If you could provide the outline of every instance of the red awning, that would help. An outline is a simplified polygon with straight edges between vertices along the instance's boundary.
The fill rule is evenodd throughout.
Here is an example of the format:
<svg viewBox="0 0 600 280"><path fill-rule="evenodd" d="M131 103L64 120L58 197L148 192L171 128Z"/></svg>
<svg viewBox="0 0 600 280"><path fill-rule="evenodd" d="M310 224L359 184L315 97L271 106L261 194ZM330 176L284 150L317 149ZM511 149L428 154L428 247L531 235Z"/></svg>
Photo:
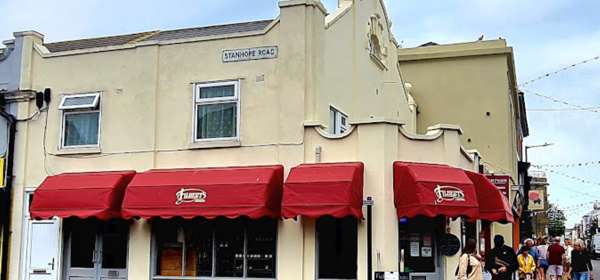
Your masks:
<svg viewBox="0 0 600 280"><path fill-rule="evenodd" d="M283 166L243 167L156 170L136 174L128 186L123 203L122 212L125 218L139 217L147 219L159 217L164 218L182 217L188 219L196 217L203 217L211 219L220 216L230 218L245 216L254 219L265 217L276 218L280 216L280 209L283 179Z"/></svg>
<svg viewBox="0 0 600 280"><path fill-rule="evenodd" d="M103 220L108 220L114 218L120 218L120 208L126 186L132 178L135 173L134 171L116 171L113 172L66 173L47 177L39 187L35 190L32 203L30 209L30 214L33 219L49 219L53 217L58 217L65 218L70 217L87 218L94 217Z"/></svg>
<svg viewBox="0 0 600 280"><path fill-rule="evenodd" d="M445 165L417 163L394 162L394 183L395 203L398 217L403 217L412 218L419 215L429 217L443 216L452 217L464 216L473 219L477 219L479 212L477 198L474 185L462 169L452 167Z"/></svg>
<svg viewBox="0 0 600 280"><path fill-rule="evenodd" d="M479 206L479 219L494 222L504 222L513 223L514 221L511 208L506 198L496 186L487 178L481 174L469 171L465 171L470 180L475 184Z"/></svg>
<svg viewBox="0 0 600 280"><path fill-rule="evenodd" d="M282 215L286 218L293 218L299 216L314 218L328 215L336 218L340 218L348 216L353 216L359 219L363 218L362 210L363 196L363 164L358 162L351 163L302 164L296 167L292 168L285 184L282 205Z"/></svg>

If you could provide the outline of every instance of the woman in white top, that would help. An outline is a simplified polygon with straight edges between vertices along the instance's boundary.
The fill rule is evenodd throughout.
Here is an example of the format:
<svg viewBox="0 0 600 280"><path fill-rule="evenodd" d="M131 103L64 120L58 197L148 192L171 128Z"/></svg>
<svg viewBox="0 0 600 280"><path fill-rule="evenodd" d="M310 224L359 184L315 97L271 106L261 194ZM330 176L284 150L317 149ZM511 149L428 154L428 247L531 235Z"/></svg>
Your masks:
<svg viewBox="0 0 600 280"><path fill-rule="evenodd" d="M458 280L483 280L482 264L480 260L481 259L476 253L476 241L470 238L466 243L464 248L463 253L460 258L457 275Z"/></svg>

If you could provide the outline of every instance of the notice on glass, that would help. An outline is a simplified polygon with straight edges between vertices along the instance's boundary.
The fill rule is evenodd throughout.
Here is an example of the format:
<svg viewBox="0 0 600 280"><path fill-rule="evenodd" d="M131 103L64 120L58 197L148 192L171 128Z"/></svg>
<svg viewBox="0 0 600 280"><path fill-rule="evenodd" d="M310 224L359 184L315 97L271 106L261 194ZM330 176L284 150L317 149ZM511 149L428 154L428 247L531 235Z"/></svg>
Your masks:
<svg viewBox="0 0 600 280"><path fill-rule="evenodd" d="M419 257L420 255L420 243L418 242L410 242L410 256L413 257Z"/></svg>
<svg viewBox="0 0 600 280"><path fill-rule="evenodd" d="M423 236L423 244L424 248L425 246L430 247L432 246L432 236L428 234L427 234Z"/></svg>
<svg viewBox="0 0 600 280"><path fill-rule="evenodd" d="M425 247L425 246L421 248L421 257L432 257L432 247Z"/></svg>

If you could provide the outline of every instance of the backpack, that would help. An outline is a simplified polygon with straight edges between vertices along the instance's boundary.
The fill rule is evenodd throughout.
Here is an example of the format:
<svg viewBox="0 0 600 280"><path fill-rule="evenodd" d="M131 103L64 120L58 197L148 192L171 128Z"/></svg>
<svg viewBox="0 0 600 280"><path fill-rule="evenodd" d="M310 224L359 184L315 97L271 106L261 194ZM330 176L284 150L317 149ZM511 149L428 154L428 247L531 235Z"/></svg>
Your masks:
<svg viewBox="0 0 600 280"><path fill-rule="evenodd" d="M470 260L471 256L467 254L468 258L467 268L466 275L467 277L471 274L473 269L471 265L470 264ZM458 276L459 272L460 264L460 260L455 272L455 276ZM461 256L462 258L462 255Z"/></svg>

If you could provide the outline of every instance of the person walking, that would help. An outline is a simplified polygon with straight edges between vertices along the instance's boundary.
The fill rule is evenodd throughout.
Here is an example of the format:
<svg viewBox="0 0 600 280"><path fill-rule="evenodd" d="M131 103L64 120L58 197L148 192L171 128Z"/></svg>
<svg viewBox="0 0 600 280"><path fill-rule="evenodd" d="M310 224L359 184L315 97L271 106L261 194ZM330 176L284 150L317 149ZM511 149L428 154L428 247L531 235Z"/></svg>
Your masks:
<svg viewBox="0 0 600 280"><path fill-rule="evenodd" d="M548 247L547 244L547 237L543 236L545 237L542 237L538 238L538 244L536 247L537 253L538 251L537 272L537 280L546 280L546 271L548 267L547 252Z"/></svg>
<svg viewBox="0 0 600 280"><path fill-rule="evenodd" d="M482 265L479 257L476 253L476 241L473 239L468 239L466 243L459 261L457 276L457 280L483 280L483 276Z"/></svg>
<svg viewBox="0 0 600 280"><path fill-rule="evenodd" d="M564 269L563 280L570 280L571 278L571 270L572 272L571 265L571 257L573 249L573 247L572 240L569 238L565 238L566 263L565 264Z"/></svg>
<svg viewBox="0 0 600 280"><path fill-rule="evenodd" d="M563 270L563 266L565 262L565 251L564 247L560 243L560 237L555 237L553 240L553 244L548 247L547 253L548 265L549 263L547 274L549 275L551 280L562 280Z"/></svg>
<svg viewBox="0 0 600 280"><path fill-rule="evenodd" d="M534 257L529 254L529 248L525 247L523 247L520 253L517 258L519 266L519 279L526 280L533 280L534 273L536 267Z"/></svg>
<svg viewBox="0 0 600 280"><path fill-rule="evenodd" d="M491 251L486 257L485 266L486 271L489 271L492 275L492 280L512 280L514 273L518 268L517 258L514 250L510 247L505 245L504 238L500 235L496 235L494 238L494 247Z"/></svg>
<svg viewBox="0 0 600 280"><path fill-rule="evenodd" d="M571 261L571 267L573 276L573 280L593 280L593 273L592 275L593 267L591 261L590 255L586 248L585 243L581 239L576 240L570 257Z"/></svg>

